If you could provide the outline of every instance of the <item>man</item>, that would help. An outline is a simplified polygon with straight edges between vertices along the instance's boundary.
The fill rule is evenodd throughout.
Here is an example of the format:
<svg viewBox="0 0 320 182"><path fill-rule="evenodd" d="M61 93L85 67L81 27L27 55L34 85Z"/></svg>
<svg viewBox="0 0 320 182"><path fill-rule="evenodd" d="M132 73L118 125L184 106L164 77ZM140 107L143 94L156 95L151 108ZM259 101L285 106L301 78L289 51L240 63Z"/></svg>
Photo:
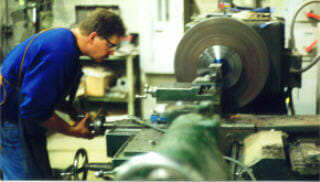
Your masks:
<svg viewBox="0 0 320 182"><path fill-rule="evenodd" d="M72 105L76 89L82 74L79 59L79 55L86 55L99 62L113 53L115 47L119 44L121 36L125 35L125 29L122 20L116 15L105 9L97 9L82 22L77 28L71 29L58 28L42 32L32 36L13 49L6 57L1 68L1 126L1 166L4 180L51 179L51 172L46 145L46 136L45 134L47 129L62 133L71 136L86 138L91 139L95 135L87 128L88 114L79 122L71 127L62 119L54 113L55 108L67 113L73 118L76 110Z"/></svg>

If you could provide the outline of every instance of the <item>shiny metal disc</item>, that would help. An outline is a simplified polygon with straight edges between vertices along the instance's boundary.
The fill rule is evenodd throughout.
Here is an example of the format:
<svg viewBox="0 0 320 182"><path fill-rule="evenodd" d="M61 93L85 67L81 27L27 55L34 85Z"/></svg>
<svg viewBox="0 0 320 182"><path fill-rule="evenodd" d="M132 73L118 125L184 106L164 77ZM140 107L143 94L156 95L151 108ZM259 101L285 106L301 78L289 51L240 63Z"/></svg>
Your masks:
<svg viewBox="0 0 320 182"><path fill-rule="evenodd" d="M197 75L203 75L207 73L208 73L209 69L208 69L210 64L213 63L222 63L222 73L224 78L223 83L223 87L225 88L229 88L236 84L236 83L240 78L242 71L242 64L240 56L233 50L230 48L226 46L218 45L214 45L214 46L207 48L199 57L197 68Z"/></svg>
<svg viewBox="0 0 320 182"><path fill-rule="evenodd" d="M269 73L269 63L268 52L265 44L261 37L254 29L239 21L231 18L212 18L199 23L186 32L186 33L178 45L175 56L175 74L178 82L190 82L194 80L198 74L202 74L206 72L206 67L212 62L222 60L223 66L227 68L223 72L225 79L223 88L223 105L226 107L243 107L255 98L263 88Z"/></svg>

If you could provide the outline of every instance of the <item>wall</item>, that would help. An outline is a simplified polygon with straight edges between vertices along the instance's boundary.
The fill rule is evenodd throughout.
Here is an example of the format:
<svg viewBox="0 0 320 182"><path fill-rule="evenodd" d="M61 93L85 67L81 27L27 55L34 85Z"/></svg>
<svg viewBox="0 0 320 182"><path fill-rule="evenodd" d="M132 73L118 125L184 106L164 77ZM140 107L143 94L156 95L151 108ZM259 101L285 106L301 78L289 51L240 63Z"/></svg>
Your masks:
<svg viewBox="0 0 320 182"><path fill-rule="evenodd" d="M13 33L11 37L5 38L4 36L0 36L0 62L2 62L2 58L15 46L26 38L34 33L34 28L33 24L29 21L25 21L24 16L22 12L22 8L17 1L9 0L1 0L0 3L0 27L7 25L12 26L13 30ZM6 10L6 6L8 7L8 11ZM13 15L15 15L14 18L13 17L12 19Z"/></svg>
<svg viewBox="0 0 320 182"><path fill-rule="evenodd" d="M141 62L143 66L144 71L148 73L173 74L174 71L173 66L175 51L178 44L180 40L184 33L184 0L174 0L176 1L168 0L139 0L139 5L144 10L139 12L140 21L140 52Z"/></svg>
<svg viewBox="0 0 320 182"><path fill-rule="evenodd" d="M317 97L319 97L319 93L317 93L317 88L320 83L318 75L319 71L318 66L314 66L313 68L309 70L302 74L302 88L299 89L297 88L293 90L293 99L297 114L305 115L306 114L316 114L317 112ZM316 56L317 51L313 51L313 54L309 54L305 52L305 48L310 44L316 39L320 40L316 35L316 24L310 23L304 15L308 10L312 9L316 13L320 14L320 4L313 3L302 9L297 17L294 26L294 30L295 46L297 50L297 54L303 55L303 67L309 64L312 59ZM290 23L294 14L303 2L306 2L303 0L283 0L283 15L286 21L286 40L290 39L289 27L290 29ZM318 50L318 55L320 53ZM318 99L318 104L320 102ZM319 110L318 114L320 114Z"/></svg>
<svg viewBox="0 0 320 182"><path fill-rule="evenodd" d="M53 8L54 18L53 26L56 27L69 27L73 24L75 23L75 6L78 5L117 5L120 7L121 15L126 26L129 33L135 32L135 33L139 32L139 26L138 17L139 11L138 0L117 0L119 1L111 0L54 0L54 4Z"/></svg>

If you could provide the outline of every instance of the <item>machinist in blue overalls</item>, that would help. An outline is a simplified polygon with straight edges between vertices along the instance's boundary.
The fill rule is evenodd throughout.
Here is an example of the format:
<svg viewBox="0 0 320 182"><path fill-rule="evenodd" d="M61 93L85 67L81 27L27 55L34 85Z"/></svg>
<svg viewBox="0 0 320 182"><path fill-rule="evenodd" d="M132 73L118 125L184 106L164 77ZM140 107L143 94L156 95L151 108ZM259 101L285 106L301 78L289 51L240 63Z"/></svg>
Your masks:
<svg viewBox="0 0 320 182"><path fill-rule="evenodd" d="M69 114L72 119L77 111L72 104L79 81L82 74L79 59L79 55L86 55L99 62L113 53L121 38L125 33L125 29L121 18L113 13L105 9L97 9L84 20L78 27L73 29L57 28L41 32L32 36L14 48L6 57L1 67L1 112L1 167L4 180L18 180L51 179L51 172L46 145L46 130L52 130L66 135L91 139L95 135L87 128L88 116L88 112L84 119L74 125L70 126L62 119L54 113L55 109L60 110Z"/></svg>

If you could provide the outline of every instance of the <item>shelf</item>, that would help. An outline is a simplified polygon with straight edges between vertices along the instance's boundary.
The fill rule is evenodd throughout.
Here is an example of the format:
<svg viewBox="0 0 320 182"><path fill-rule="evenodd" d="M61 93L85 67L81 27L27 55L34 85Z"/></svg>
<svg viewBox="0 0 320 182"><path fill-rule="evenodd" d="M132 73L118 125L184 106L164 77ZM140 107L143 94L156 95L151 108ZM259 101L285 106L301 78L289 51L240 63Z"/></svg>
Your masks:
<svg viewBox="0 0 320 182"><path fill-rule="evenodd" d="M116 102L127 103L128 101L128 99L126 98L119 98L103 97L98 97L88 96L80 99L86 99L87 101L96 102Z"/></svg>
<svg viewBox="0 0 320 182"><path fill-rule="evenodd" d="M105 66L112 65L116 67L120 65L119 69L125 70L125 74L127 78L128 91L126 97L109 97L107 96L99 97L88 96L78 99L85 102L96 102L103 103L101 102L110 103L123 103L127 104L127 112L129 115L133 115L137 114L138 116L141 115L141 102L136 102L135 95L136 91L138 94L140 91L140 84L139 55L136 51L129 54L118 52L106 59L105 59L103 64L99 65L103 67ZM96 63L88 56L80 56L80 61L83 61L84 64L91 65ZM135 79L137 84L135 86ZM119 64L115 62L121 63Z"/></svg>
<svg viewBox="0 0 320 182"><path fill-rule="evenodd" d="M124 60L122 61L128 60L126 59L130 56L134 56L133 57L138 55L138 53L132 52L134 53L127 54L117 53L119 54L109 56L109 57L104 60L107 61L120 61ZM93 61L91 60L93 59L88 56L80 56L80 60L89 61Z"/></svg>

